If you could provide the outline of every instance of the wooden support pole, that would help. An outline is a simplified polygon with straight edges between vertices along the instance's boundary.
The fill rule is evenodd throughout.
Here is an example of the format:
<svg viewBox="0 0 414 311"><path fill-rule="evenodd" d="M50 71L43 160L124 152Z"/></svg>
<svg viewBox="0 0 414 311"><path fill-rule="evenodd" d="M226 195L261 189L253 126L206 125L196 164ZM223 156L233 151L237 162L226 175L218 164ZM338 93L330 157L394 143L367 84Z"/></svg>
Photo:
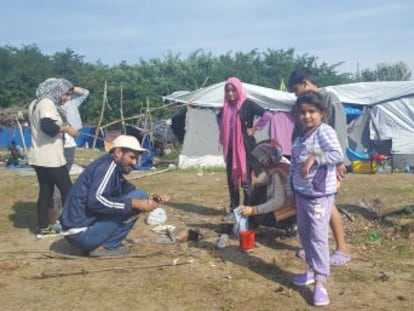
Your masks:
<svg viewBox="0 0 414 311"><path fill-rule="evenodd" d="M123 105L123 85L121 81L120 88L120 113L122 128L123 134L126 134L126 129L124 116Z"/></svg>
<svg viewBox="0 0 414 311"><path fill-rule="evenodd" d="M93 142L92 149L95 149L97 140L99 134L100 128L104 115L105 107L107 103L107 82L105 79L104 92L102 106L100 116L95 133L95 136Z"/></svg>
<svg viewBox="0 0 414 311"><path fill-rule="evenodd" d="M26 144L24 135L22 127L17 115L16 116L16 120L19 130L20 136L22 141L24 153L26 157L28 156L28 152Z"/></svg>

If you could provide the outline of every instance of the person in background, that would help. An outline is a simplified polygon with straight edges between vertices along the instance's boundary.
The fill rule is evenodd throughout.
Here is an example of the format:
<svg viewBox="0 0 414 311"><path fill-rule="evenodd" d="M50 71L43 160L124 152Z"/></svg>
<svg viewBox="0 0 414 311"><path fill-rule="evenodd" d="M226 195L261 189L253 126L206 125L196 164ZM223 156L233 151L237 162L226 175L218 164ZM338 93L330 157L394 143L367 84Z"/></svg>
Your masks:
<svg viewBox="0 0 414 311"><path fill-rule="evenodd" d="M80 105L86 100L89 95L89 90L76 86L75 86L69 100L62 102L61 106L62 110L65 115L67 124L69 124L73 127L79 132L82 127L82 122L79 110ZM70 173L75 158L76 144L75 138L68 134L64 134L64 154L66 161L66 166L69 173ZM57 219L61 212L62 208L62 201L60 193L57 187L55 189L53 199L53 207L49 209L49 223L56 223ZM60 227L57 225L55 229L60 231Z"/></svg>
<svg viewBox="0 0 414 311"><path fill-rule="evenodd" d="M24 154L23 150L21 146L16 144L17 143L13 140L10 145L8 150L9 156L8 154L8 159L6 165L6 167L19 166L19 159L23 159L24 158Z"/></svg>
<svg viewBox="0 0 414 311"><path fill-rule="evenodd" d="M303 133L295 139L292 149L291 164L287 193L289 200L293 197L296 203L298 228L300 239L305 252L305 258L308 268L303 274L296 275L293 279L294 285L303 286L315 283L313 294L313 303L317 306L322 306L330 303L326 285L330 270L329 237L329 223L337 189L336 165L343 162L343 156L342 149L335 131L332 127L321 121L326 110L322 96L316 91L307 91L298 97L295 106L298 121L302 124Z"/></svg>
<svg viewBox="0 0 414 311"><path fill-rule="evenodd" d="M294 204L286 205L286 193L288 177L289 177L290 163L288 159L282 156L282 150L278 143L262 143L257 145L252 152L253 157L260 165L264 172L260 176L259 187L253 189L253 193L257 189L261 188L262 183L266 185L263 203L260 203L240 206L239 211L241 215L249 217L249 221L253 226L278 227L284 222L296 215L296 209ZM255 179L252 180L254 188L256 184Z"/></svg>
<svg viewBox="0 0 414 311"><path fill-rule="evenodd" d="M79 107L82 105L89 95L89 90L82 88L78 86L74 86L72 94L70 100L63 103L62 107L65 112L67 120L67 123L79 131L82 127L82 122L81 117L79 111ZM77 146L74 137L67 134L65 134L64 148L64 152L65 158L67 162L67 167L69 172L74 162L76 147Z"/></svg>
<svg viewBox="0 0 414 311"><path fill-rule="evenodd" d="M65 203L60 219L62 229L61 233L70 244L81 251L82 253L91 257L120 256L127 255L130 251L128 246L122 244L141 213L150 212L156 208L159 202L165 202L169 200L168 195L156 194L151 195L136 187L125 179L124 174L129 174L137 163L141 154L147 152L133 135L120 135L113 142L109 153L102 156L94 161L85 168L74 184Z"/></svg>
<svg viewBox="0 0 414 311"><path fill-rule="evenodd" d="M32 101L29 107L32 146L29 158L29 163L35 170L39 184L39 192L37 204L38 233L42 235L57 234L54 224L50 223L48 218L49 210L53 198L54 186L56 185L60 192L62 197L62 203L66 199L71 185L71 181L66 166L66 162L63 151L63 135L66 134L75 137L79 132L73 127L65 123L65 115L60 108L61 104L69 99L73 90L73 86L68 80L51 78L41 83L36 91L36 99Z"/></svg>
<svg viewBox="0 0 414 311"><path fill-rule="evenodd" d="M261 117L265 114L266 110L262 107L248 99L241 82L237 77L231 77L226 80L225 87L224 106L218 115L219 133L219 141L223 148L224 158L226 165L227 181L230 199L230 211L223 219L227 221L234 220L233 210L240 205L240 185L244 192L244 197L243 204L247 205L249 201L249 195L251 184L251 178L253 170L258 175L258 169L250 153L256 145L256 141L254 136L255 130L254 123L255 117Z"/></svg>
<svg viewBox="0 0 414 311"><path fill-rule="evenodd" d="M322 119L322 122L326 123L335 129L345 158L344 162L337 165L337 181L339 186L344 177L346 171L345 164L348 165L346 155L347 140L346 119L346 115L343 107L339 99L335 94L324 89L319 89L310 71L306 68L299 68L291 73L288 82L289 91L294 93L299 98L305 91L316 91L322 96L323 104L327 107ZM351 256L348 254L343 221L341 216L336 206L333 206L330 224L336 243L336 249L331 256L331 265L337 266L346 264L351 260ZM292 136L292 142L298 137L303 135L305 129L297 118ZM303 249L298 252L299 257L304 258Z"/></svg>

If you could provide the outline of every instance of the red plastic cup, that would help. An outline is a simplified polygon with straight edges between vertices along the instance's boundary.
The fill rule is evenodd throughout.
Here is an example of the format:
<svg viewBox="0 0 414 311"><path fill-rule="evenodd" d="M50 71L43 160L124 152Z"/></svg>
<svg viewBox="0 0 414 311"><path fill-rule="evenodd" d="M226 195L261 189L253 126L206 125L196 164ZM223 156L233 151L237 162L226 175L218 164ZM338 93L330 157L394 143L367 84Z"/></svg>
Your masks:
<svg viewBox="0 0 414 311"><path fill-rule="evenodd" d="M239 241L240 249L247 251L251 250L254 248L255 240L255 231L251 230L245 230L239 232Z"/></svg>

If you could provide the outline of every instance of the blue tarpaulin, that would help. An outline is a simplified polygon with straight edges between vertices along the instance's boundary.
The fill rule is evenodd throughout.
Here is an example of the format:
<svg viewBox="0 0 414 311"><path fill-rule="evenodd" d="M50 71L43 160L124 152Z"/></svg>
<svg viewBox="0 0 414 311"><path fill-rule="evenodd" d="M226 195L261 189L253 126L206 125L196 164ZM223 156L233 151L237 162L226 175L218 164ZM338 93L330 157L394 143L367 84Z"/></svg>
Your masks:
<svg viewBox="0 0 414 311"><path fill-rule="evenodd" d="M348 124L353 120L362 114L363 107L361 105L345 104L344 102L343 106L346 114L347 124Z"/></svg>
<svg viewBox="0 0 414 311"><path fill-rule="evenodd" d="M79 130L80 134L77 136L75 140L78 147L81 147L90 148L93 146L93 142L95 134L96 128L91 126L84 126ZM101 149L105 148L104 147L104 137L103 137L101 132L99 132L98 138L96 142L96 148Z"/></svg>
<svg viewBox="0 0 414 311"><path fill-rule="evenodd" d="M134 168L134 169L139 170L148 170L152 168L153 167L154 151L153 144L152 144L150 135L145 135L142 140L142 144L141 142L142 147L148 150L149 150L149 152L140 156L140 161Z"/></svg>
<svg viewBox="0 0 414 311"><path fill-rule="evenodd" d="M10 128L0 128L0 147L8 148L14 140L16 143L16 145L23 146L22 139L20 132L18 127ZM92 148L96 127L86 126L81 128L80 135L75 138L78 147L85 147ZM27 149L31 147L31 131L29 127L23 127L22 130ZM102 133L99 133L99 138L96 143L96 148L100 149L104 149L104 143Z"/></svg>
<svg viewBox="0 0 414 311"><path fill-rule="evenodd" d="M5 147L7 148L11 146L13 141L17 144L15 145L23 146L23 141L18 127L9 128L5 127L1 127L3 128L0 128L0 145L1 147ZM25 126L26 127L22 127L22 130L25 143L27 148L31 148L31 132L29 127Z"/></svg>

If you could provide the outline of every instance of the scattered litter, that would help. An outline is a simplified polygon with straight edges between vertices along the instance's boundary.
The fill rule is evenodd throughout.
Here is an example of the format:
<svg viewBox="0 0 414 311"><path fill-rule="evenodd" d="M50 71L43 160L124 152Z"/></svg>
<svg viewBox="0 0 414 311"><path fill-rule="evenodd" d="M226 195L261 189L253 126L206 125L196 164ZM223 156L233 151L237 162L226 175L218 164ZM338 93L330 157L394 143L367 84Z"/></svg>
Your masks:
<svg viewBox="0 0 414 311"><path fill-rule="evenodd" d="M151 230L156 233L161 234L167 234L167 231L173 231L177 228L175 226L171 225L158 225L154 227Z"/></svg>
<svg viewBox="0 0 414 311"><path fill-rule="evenodd" d="M164 209L162 208L157 208L155 209L149 213L146 219L146 223L149 225L160 225L166 222L167 218L167 215Z"/></svg>
<svg viewBox="0 0 414 311"><path fill-rule="evenodd" d="M186 229L177 234L176 239L178 242L197 241L198 241L204 238L204 236L203 236L198 228L189 228L191 229Z"/></svg>
<svg viewBox="0 0 414 311"><path fill-rule="evenodd" d="M228 234L222 234L219 239L217 243L217 247L221 249L223 249L227 246L228 242L229 236Z"/></svg>
<svg viewBox="0 0 414 311"><path fill-rule="evenodd" d="M176 242L176 237L174 233L176 227L172 225L158 225L150 229L154 232L160 235L160 237L156 239L155 243L160 244L171 244Z"/></svg>

